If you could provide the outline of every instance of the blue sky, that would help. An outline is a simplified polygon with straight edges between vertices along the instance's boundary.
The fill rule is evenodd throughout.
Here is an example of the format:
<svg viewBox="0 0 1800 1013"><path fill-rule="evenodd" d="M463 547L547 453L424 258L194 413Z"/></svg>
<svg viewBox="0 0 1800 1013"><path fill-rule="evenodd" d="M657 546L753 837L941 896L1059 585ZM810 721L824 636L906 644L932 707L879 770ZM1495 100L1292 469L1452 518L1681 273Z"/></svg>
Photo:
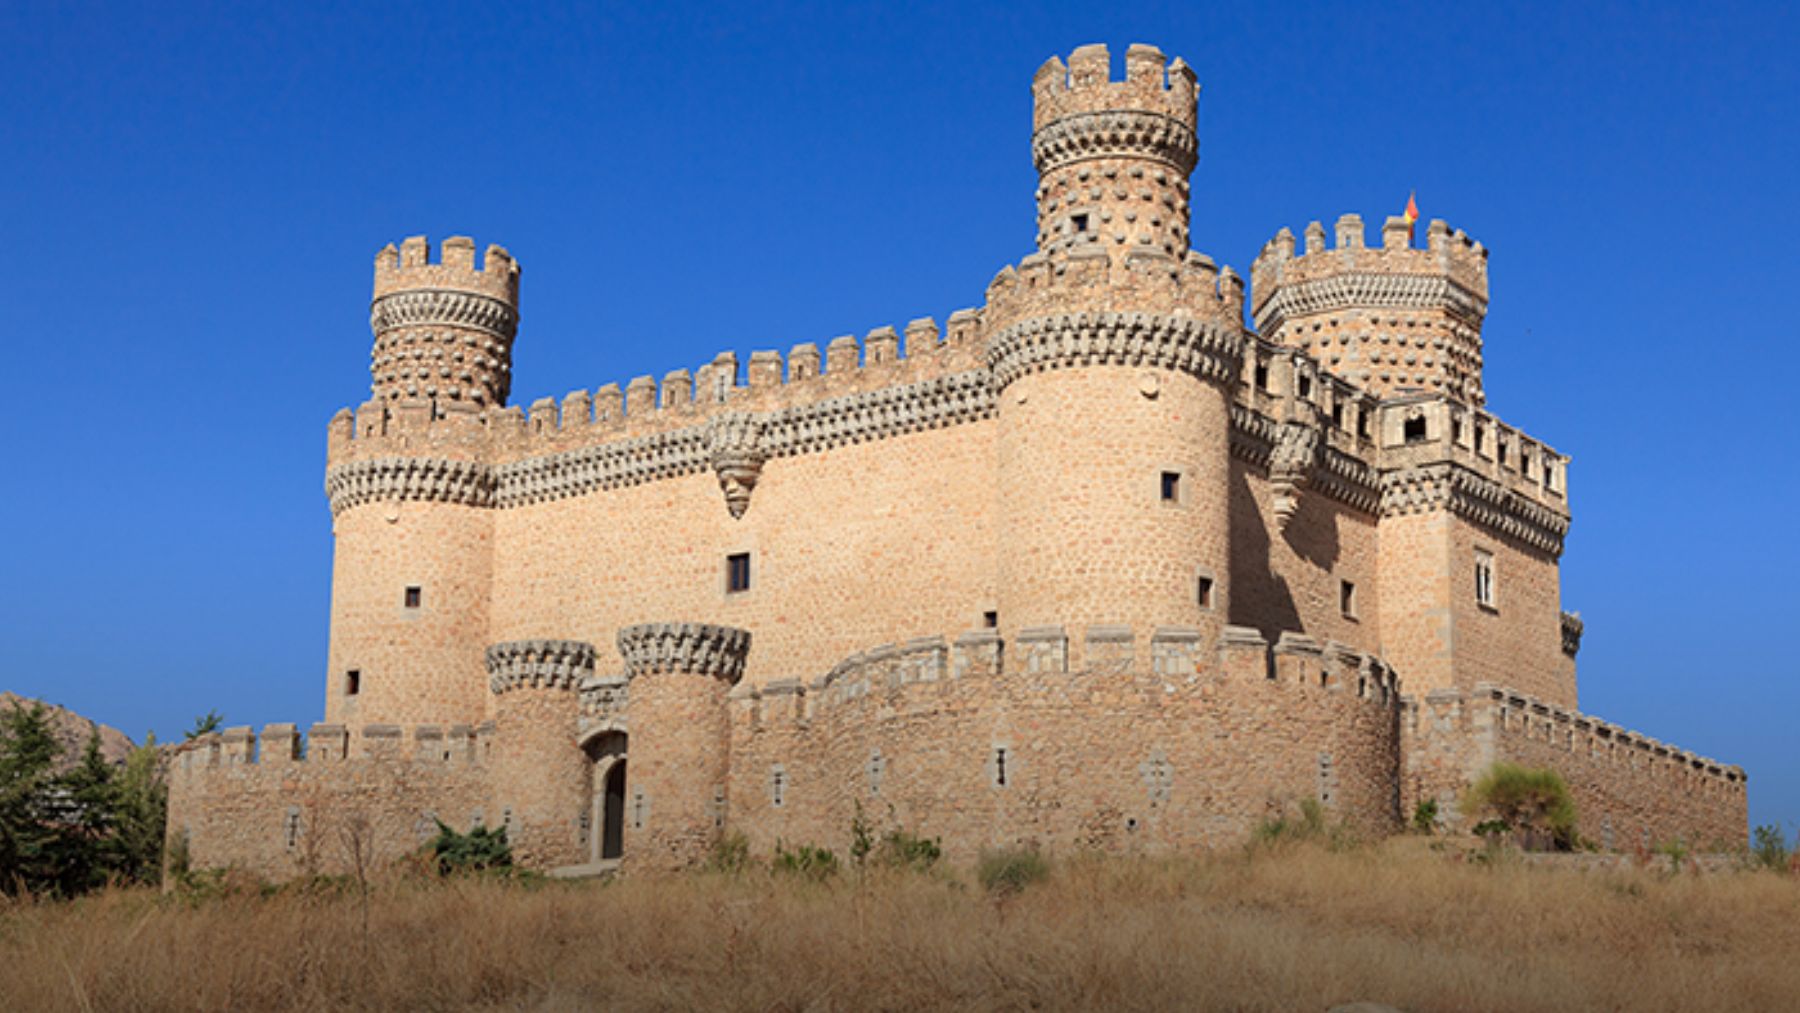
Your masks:
<svg viewBox="0 0 1800 1013"><path fill-rule="evenodd" d="M1800 503L1788 369L1800 328L1785 301L1800 265L1800 72L1791 50L1800 18L1778 5L969 4L562 7L489 3L127 5L16 3L0 7L0 235L9 251L0 278L13 409L4 415L11 464L0 508L0 687L62 703L131 733L174 735L211 707L235 723L315 720L322 712L331 544L322 477L326 420L367 396L367 309L373 252L412 233L508 245L525 267L514 398L523 401L708 361L717 351L781 348L976 305L995 270L1031 251L1030 79L1042 60L1086 42L1151 42L1193 64L1203 85L1193 245L1242 270L1275 230L1354 211L1377 223L1416 190L1423 213L1466 229L1492 249L1486 385L1495 412L1574 457L1564 602L1588 621L1580 666L1583 709L1750 770L1752 821L1800 824L1800 768L1792 759L1800 680L1794 649Z"/></svg>

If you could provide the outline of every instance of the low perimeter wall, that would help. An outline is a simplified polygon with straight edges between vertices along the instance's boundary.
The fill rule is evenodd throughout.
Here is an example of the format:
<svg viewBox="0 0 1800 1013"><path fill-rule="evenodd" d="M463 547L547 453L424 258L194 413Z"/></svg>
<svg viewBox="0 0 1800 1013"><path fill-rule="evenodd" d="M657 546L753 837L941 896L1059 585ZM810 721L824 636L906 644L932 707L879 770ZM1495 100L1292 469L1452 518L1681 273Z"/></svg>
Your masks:
<svg viewBox="0 0 1800 1013"><path fill-rule="evenodd" d="M1441 817L1452 826L1467 822L1457 810L1463 788L1495 761L1557 770L1568 783L1577 808L1579 834L1607 849L1624 850L1677 840L1704 850L1734 850L1747 843L1747 791L1744 771L1668 745L1588 715L1562 708L1502 687L1482 684L1469 691L1443 690L1405 703L1404 742L1406 759L1404 805L1408 811L1421 800L1436 799Z"/></svg>
<svg viewBox="0 0 1800 1013"><path fill-rule="evenodd" d="M367 725L353 738L338 725L313 725L303 754L295 725L268 725L259 738L244 726L188 743L176 756L170 770L169 840L186 840L191 868L235 867L276 882L306 873L343 873L355 868L359 852L367 869L387 863L417 849L436 834L436 818L463 831L476 824L501 825L504 814L484 812L489 796L486 761L492 730L485 728L421 726L406 734L396 725Z"/></svg>
<svg viewBox="0 0 1800 1013"><path fill-rule="evenodd" d="M1117 851L1188 849L1240 842L1266 819L1296 812L1301 800L1319 798L1331 815L1367 833L1390 833L1398 824L1398 695L1391 674L1371 658L1289 635L1272 649L1255 631L1229 626L1219 645L1203 644L1198 631L1164 628L1139 636L1120 626L1085 630L1087 671L1067 671L1068 637L1061 628L1027 630L1005 645L990 632L914 641L854 657L809 686L790 680L735 694L729 829L744 832L757 852L783 843L847 848L857 810L877 833L893 827L940 840L948 857L973 858L981 848L1026 842L1050 849L1089 848Z"/></svg>

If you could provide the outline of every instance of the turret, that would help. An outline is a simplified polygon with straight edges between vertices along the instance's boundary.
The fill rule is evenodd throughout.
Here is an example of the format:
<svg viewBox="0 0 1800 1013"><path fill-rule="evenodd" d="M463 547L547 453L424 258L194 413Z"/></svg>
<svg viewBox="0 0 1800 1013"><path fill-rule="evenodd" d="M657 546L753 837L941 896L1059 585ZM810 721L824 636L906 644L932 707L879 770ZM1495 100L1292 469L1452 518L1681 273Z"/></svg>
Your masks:
<svg viewBox="0 0 1800 1013"><path fill-rule="evenodd" d="M629 758L623 857L628 869L678 868L700 864L720 838L725 819L730 742L729 690L741 679L752 636L746 630L700 623L650 623L621 628L616 639L629 679Z"/></svg>
<svg viewBox="0 0 1800 1013"><path fill-rule="evenodd" d="M1414 247L1406 219L1391 217L1383 224L1380 247L1367 247L1363 219L1349 213L1338 219L1329 248L1325 226L1315 221L1306 230L1302 248L1285 227L1263 249L1252 270L1251 310L1263 338L1306 351L1330 372L1380 396L1414 393L1444 393L1474 407L1483 404L1481 327L1488 301L1487 251L1470 237L1438 220L1430 223L1424 249Z"/></svg>
<svg viewBox="0 0 1800 1013"><path fill-rule="evenodd" d="M398 249L390 244L376 256L371 326L375 338L371 362L374 398L379 401L420 400L502 406L510 390L511 348L518 324L519 267L503 247L490 244L481 267L475 264L475 244L469 237L452 237L443 241L441 261L432 264L428 240L423 236L406 239Z"/></svg>
<svg viewBox="0 0 1800 1013"><path fill-rule="evenodd" d="M1054 56L1039 69L1033 82L1034 112L1033 156L1038 172L1038 246L1041 252L1092 244L1118 259L1135 250L1154 250L1171 256L1188 248L1189 176L1196 162L1196 83L1193 73L1179 58L1165 66L1163 53L1154 46L1133 44L1127 53L1125 80L1110 80L1110 55L1103 44L1077 48L1066 65Z"/></svg>

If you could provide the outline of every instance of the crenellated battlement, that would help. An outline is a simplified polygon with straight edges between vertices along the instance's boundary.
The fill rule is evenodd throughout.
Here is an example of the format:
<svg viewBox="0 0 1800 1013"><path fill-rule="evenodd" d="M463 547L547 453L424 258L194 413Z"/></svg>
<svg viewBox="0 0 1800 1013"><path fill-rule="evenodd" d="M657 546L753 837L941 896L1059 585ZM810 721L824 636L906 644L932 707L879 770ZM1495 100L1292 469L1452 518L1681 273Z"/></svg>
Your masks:
<svg viewBox="0 0 1800 1013"><path fill-rule="evenodd" d="M1297 253L1294 234L1284 228L1262 249L1251 270L1251 312L1259 333L1270 341L1307 350L1327 369L1381 395L1441 390L1474 404L1481 403L1481 327L1488 303L1487 252L1479 243L1438 219L1429 225L1425 248L1413 247L1405 218L1389 217L1382 228L1380 247L1368 247L1361 216L1346 214L1336 221L1335 244L1328 247L1325 226L1315 221L1306 229L1304 248Z"/></svg>
<svg viewBox="0 0 1800 1013"><path fill-rule="evenodd" d="M374 401L337 413L330 426L326 489L334 511L387 499L413 499L506 507L713 469L718 471L739 514L761 461L988 418L994 409L991 384L983 362L983 313L966 309L951 315L943 331L932 318L916 318L903 329L877 327L861 342L849 335L833 340L822 358L815 343L797 344L785 360L778 351L755 351L742 371L736 353L724 352L696 370L635 378L622 390L615 384L534 401L531 406L479 409L462 402Z"/></svg>
<svg viewBox="0 0 1800 1013"><path fill-rule="evenodd" d="M991 335L1021 320L1055 314L1118 311L1188 315L1235 331L1243 329L1244 281L1229 265L1218 266L1210 257L1192 250L1174 256L1146 243L1127 248L1128 236L1121 231L1110 238L1092 234L1070 244L1054 246L1001 269L988 285L984 315ZM1124 251L1116 258L1108 250Z"/></svg>
<svg viewBox="0 0 1800 1013"><path fill-rule="evenodd" d="M435 765L481 765L486 762L493 740L493 725L421 725L408 728L391 724L371 724L352 729L341 724L315 723L304 736L293 723L265 724L259 736L250 726L237 726L199 737L176 748L171 765L172 775L180 779L206 775L208 771L251 766L267 767L294 764L322 764L407 761Z"/></svg>
<svg viewBox="0 0 1800 1013"><path fill-rule="evenodd" d="M391 243L376 254L374 296L376 303L397 292L420 290L450 290L482 296L517 307L520 267L504 247L493 243L488 246L480 264L476 264L476 243L467 236L453 236L442 241L440 259L432 261L430 240L423 235L406 238L398 248Z"/></svg>
<svg viewBox="0 0 1800 1013"><path fill-rule="evenodd" d="M1087 664L1079 669L1070 667L1070 633L1062 626L1027 628L1007 640L991 629L977 629L954 637L933 636L882 645L851 655L811 682L795 678L773 680L759 687L740 686L731 696L740 716L759 726L774 720L812 720L866 697L974 679L1008 678L1021 679L1134 677L1159 681L1167 693L1204 694L1203 682L1220 679L1279 684L1366 702L1370 706L1397 711L1401 701L1397 674L1378 657L1334 641L1322 644L1300 633L1285 632L1273 646L1252 628L1228 626L1214 646L1197 627L1159 627L1142 632L1120 623L1087 626L1079 632Z"/></svg>
<svg viewBox="0 0 1800 1013"><path fill-rule="evenodd" d="M1167 62L1163 52L1154 45L1132 44L1125 57L1125 77L1113 79L1110 52L1105 44L1090 44L1076 48L1066 63L1055 55L1040 66L1033 78L1034 128L1039 131L1060 120L1093 114L1132 110L1164 117L1192 133L1196 124L1197 81L1192 69L1179 57Z"/></svg>

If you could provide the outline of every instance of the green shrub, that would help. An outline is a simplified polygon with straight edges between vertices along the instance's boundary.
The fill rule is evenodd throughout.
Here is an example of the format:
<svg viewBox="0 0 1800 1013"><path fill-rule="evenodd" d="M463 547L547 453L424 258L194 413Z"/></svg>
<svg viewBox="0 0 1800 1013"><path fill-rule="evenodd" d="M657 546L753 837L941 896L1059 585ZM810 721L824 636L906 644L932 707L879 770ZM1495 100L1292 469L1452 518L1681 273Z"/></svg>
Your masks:
<svg viewBox="0 0 1800 1013"><path fill-rule="evenodd" d="M750 864L749 841L741 831L735 831L720 839L714 846L706 864L707 871L736 875Z"/></svg>
<svg viewBox="0 0 1800 1013"><path fill-rule="evenodd" d="M1297 818L1286 813L1266 820L1253 831L1251 845L1279 845L1297 842L1321 842L1335 850L1353 845L1355 840L1342 826L1331 824L1322 803L1316 799L1301 799Z"/></svg>
<svg viewBox="0 0 1800 1013"><path fill-rule="evenodd" d="M1438 816L1438 805L1436 799L1426 799L1421 801L1416 805L1412 818L1412 827L1415 832L1426 835L1432 834L1436 827Z"/></svg>
<svg viewBox="0 0 1800 1013"><path fill-rule="evenodd" d="M985 850L980 854L977 865L977 879L984 888L996 894L1007 895L1018 893L1028 886L1048 878L1050 870L1048 861L1032 846L1016 846L1001 849Z"/></svg>
<svg viewBox="0 0 1800 1013"><path fill-rule="evenodd" d="M922 837L897 829L889 832L882 837L876 849L876 856L881 863L890 867L912 871L924 871L934 866L942 856L940 839Z"/></svg>
<svg viewBox="0 0 1800 1013"><path fill-rule="evenodd" d="M1478 825L1477 832L1496 823L1503 825L1503 832L1509 832L1528 850L1550 849L1569 850L1575 841L1576 809L1566 784L1560 774L1551 769L1529 768L1506 762L1497 762L1488 768L1469 789L1466 811L1487 814L1490 818Z"/></svg>
<svg viewBox="0 0 1800 1013"><path fill-rule="evenodd" d="M485 826L478 826L466 833L457 832L439 820L437 824L439 833L427 846L435 859L438 873L445 876L460 873L493 870L511 870L512 858L505 828L490 830Z"/></svg>
<svg viewBox="0 0 1800 1013"><path fill-rule="evenodd" d="M772 870L778 873L797 876L816 881L823 881L836 875L840 867L839 860L831 850L810 845L802 845L791 851L778 841L771 866Z"/></svg>
<svg viewBox="0 0 1800 1013"><path fill-rule="evenodd" d="M1757 865L1777 871L1784 871L1788 868L1790 859L1790 850L1786 842L1785 834L1779 825L1770 824L1756 827L1752 832L1751 856Z"/></svg>

